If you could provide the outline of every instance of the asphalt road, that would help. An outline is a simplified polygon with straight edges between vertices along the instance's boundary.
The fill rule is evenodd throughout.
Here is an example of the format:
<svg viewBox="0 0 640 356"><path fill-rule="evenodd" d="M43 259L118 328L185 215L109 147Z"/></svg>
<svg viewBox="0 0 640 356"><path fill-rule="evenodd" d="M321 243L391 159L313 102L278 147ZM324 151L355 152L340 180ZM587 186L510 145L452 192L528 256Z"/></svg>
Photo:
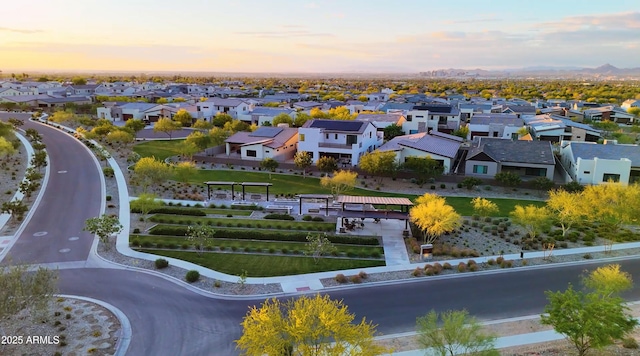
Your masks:
<svg viewBox="0 0 640 356"><path fill-rule="evenodd" d="M100 174L89 152L77 141L68 135L56 129L41 124L30 122L27 117L23 129L36 128L42 136L50 159L50 172L49 181L40 204L22 233L9 252L5 262L30 264L59 262L84 261L88 258L94 235L82 231L87 218L99 216L102 196L100 181ZM0 118L15 117L15 114L3 114Z"/></svg>
<svg viewBox="0 0 640 356"><path fill-rule="evenodd" d="M241 330L239 325L249 306L259 304L263 300L225 300L202 296L185 289L174 283L155 276L131 271L97 269L61 270L61 293L88 296L104 300L121 309L129 318L134 331L129 351L130 355L156 354L169 355L237 355L233 341L240 337ZM546 303L544 290L565 290L569 282L579 285L579 277L584 271L604 263L594 262L587 265L571 266L549 269L521 270L483 275L470 273L468 277L434 280L421 279L417 282L331 291L330 296L334 299L343 300L358 321L362 316L378 325L377 330L383 334L389 334L414 331L416 317L424 315L430 310L466 309L481 320L488 320L536 314L541 313ZM636 275L640 270L640 260L621 261L622 269ZM640 288L636 288L624 296L631 300L640 300Z"/></svg>

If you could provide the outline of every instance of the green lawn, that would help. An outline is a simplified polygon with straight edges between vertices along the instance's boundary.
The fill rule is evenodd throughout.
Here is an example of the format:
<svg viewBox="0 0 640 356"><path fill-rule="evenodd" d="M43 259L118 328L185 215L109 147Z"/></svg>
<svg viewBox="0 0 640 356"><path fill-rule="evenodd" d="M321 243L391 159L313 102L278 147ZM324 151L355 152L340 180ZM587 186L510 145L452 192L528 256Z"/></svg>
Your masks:
<svg viewBox="0 0 640 356"><path fill-rule="evenodd" d="M171 156L179 155L178 145L185 140L181 139L177 139L173 140L159 140L149 141L135 145L133 148L134 152L138 153L142 157L154 157L158 160L163 160Z"/></svg>
<svg viewBox="0 0 640 356"><path fill-rule="evenodd" d="M497 217L508 216L511 211L513 211L516 205L526 206L531 204L537 206L541 206L545 205L545 201L534 201L517 199L497 198L486 198L493 202L498 206L499 210L497 213L490 215ZM474 214L471 204L471 200L474 198L464 197L445 197L447 203L455 209L457 213L463 216L470 216Z"/></svg>
<svg viewBox="0 0 640 356"><path fill-rule="evenodd" d="M258 252L269 253L269 249L273 249L276 252L281 252L283 248L292 251L298 250L302 254L306 249L306 243L302 242L253 240L231 239L217 238L209 241L208 245L215 248L223 246L226 250L234 247L241 251L247 247L251 248L253 252ZM182 244L194 245L184 237L161 236L143 235L130 235L130 241L137 240L141 245L147 242L153 244L152 246L159 247L155 244L161 244L167 249L171 244L178 246L177 248L181 248ZM361 257L369 257L376 251L381 257L384 252L382 247L378 246L348 245L346 244L334 244L338 253L346 254L351 253Z"/></svg>
<svg viewBox="0 0 640 356"><path fill-rule="evenodd" d="M230 214L234 216L250 216L252 212L252 211L248 210L232 209L222 209L208 208L204 208L206 209L202 209L208 214L225 215L226 215Z"/></svg>
<svg viewBox="0 0 640 356"><path fill-rule="evenodd" d="M263 277L280 276L340 270L372 267L385 265L385 261L324 258L319 260L317 265L312 257L257 255L224 253L206 252L200 255L194 252L140 249L139 251L184 260L221 272L233 275L240 275L245 269L248 277Z"/></svg>

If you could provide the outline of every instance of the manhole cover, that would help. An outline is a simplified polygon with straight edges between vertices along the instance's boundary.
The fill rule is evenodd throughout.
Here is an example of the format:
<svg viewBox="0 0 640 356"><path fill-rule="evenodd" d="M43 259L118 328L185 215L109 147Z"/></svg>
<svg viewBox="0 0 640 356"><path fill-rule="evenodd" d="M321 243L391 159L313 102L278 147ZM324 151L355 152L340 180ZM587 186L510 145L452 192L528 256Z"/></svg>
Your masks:
<svg viewBox="0 0 640 356"><path fill-rule="evenodd" d="M58 251L61 253L67 253L71 251L71 249L67 248L65 248Z"/></svg>
<svg viewBox="0 0 640 356"><path fill-rule="evenodd" d="M77 237L73 236L75 237L71 237L67 240L74 241L75 241L79 239L79 237Z"/></svg>
<svg viewBox="0 0 640 356"><path fill-rule="evenodd" d="M44 231L40 231L42 232L37 232L33 234L33 236L38 237L44 236L48 234L48 232Z"/></svg>
<svg viewBox="0 0 640 356"><path fill-rule="evenodd" d="M68 172L65 170L61 170L56 173L63 174Z"/></svg>

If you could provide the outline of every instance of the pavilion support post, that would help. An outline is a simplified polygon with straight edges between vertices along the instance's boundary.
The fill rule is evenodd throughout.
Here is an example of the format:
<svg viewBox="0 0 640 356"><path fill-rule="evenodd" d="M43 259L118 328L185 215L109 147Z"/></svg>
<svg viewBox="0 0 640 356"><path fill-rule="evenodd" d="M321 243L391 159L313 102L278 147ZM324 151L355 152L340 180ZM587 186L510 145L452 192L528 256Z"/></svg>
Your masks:
<svg viewBox="0 0 640 356"><path fill-rule="evenodd" d="M245 187L246 186L242 185L242 201L245 201Z"/></svg>
<svg viewBox="0 0 640 356"><path fill-rule="evenodd" d="M231 184L232 200L235 200L235 193L234 188L235 184Z"/></svg>
<svg viewBox="0 0 640 356"><path fill-rule="evenodd" d="M207 190L208 200L211 200L210 186L211 185L207 184Z"/></svg>
<svg viewBox="0 0 640 356"><path fill-rule="evenodd" d="M303 212L302 207L302 202L303 198L301 196L299 199L299 215L302 215Z"/></svg>
<svg viewBox="0 0 640 356"><path fill-rule="evenodd" d="M269 201L269 187L267 184L266 188L266 192L267 196L266 197L266 201Z"/></svg>
<svg viewBox="0 0 640 356"><path fill-rule="evenodd" d="M329 216L329 198L327 198L325 199L326 207L325 212L325 216Z"/></svg>

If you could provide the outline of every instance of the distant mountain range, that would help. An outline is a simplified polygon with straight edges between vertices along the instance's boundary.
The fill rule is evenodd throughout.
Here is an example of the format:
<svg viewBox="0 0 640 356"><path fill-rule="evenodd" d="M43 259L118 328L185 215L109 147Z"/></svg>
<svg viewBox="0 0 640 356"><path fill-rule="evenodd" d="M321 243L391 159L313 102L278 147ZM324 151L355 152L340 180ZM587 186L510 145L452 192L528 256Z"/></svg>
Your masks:
<svg viewBox="0 0 640 356"><path fill-rule="evenodd" d="M640 78L640 67L632 68L618 68L610 64L605 64L595 68L571 67L561 67L545 66L529 67L517 69L495 70L473 69L442 69L424 72L420 72L420 76L425 77L464 77L487 78L517 77L564 78L599 78L606 79Z"/></svg>

